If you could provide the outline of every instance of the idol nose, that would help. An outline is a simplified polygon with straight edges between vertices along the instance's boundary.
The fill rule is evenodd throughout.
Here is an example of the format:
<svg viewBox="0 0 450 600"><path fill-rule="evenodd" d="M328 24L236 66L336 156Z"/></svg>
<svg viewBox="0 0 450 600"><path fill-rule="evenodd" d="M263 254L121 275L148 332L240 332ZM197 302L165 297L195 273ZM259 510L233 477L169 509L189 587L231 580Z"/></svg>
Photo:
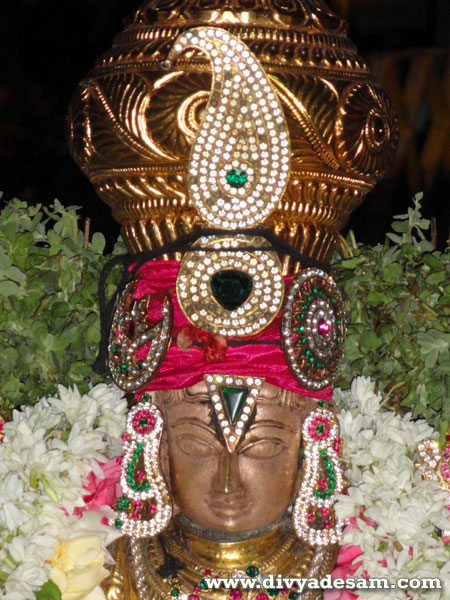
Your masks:
<svg viewBox="0 0 450 600"><path fill-rule="evenodd" d="M230 453L224 448L220 455L218 463L218 470L215 488L215 493L241 498L245 495L245 489L241 478L239 460L238 454L234 452Z"/></svg>

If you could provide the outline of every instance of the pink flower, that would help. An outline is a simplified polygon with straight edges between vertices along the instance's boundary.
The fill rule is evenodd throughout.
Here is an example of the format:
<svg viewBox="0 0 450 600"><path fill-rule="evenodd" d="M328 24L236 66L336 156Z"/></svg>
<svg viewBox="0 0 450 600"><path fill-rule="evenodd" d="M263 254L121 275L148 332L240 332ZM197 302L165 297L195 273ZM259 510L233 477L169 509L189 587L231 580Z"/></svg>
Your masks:
<svg viewBox="0 0 450 600"><path fill-rule="evenodd" d="M89 493L82 497L85 503L85 507L79 507L74 510L74 514L80 515L87 510L99 510L105 506L112 507L115 503L117 498L123 494L119 483L121 468L116 458L104 463L99 463L104 474L104 478L100 478L92 472L89 474L87 483L84 487Z"/></svg>
<svg viewBox="0 0 450 600"><path fill-rule="evenodd" d="M332 579L340 578L343 579L353 575L362 563L361 561L354 563L355 559L362 555L363 553L360 547L356 545L346 545L340 547L337 560L337 567L331 572ZM324 600L354 600L359 597L357 594L345 589L334 589L332 590L324 590ZM356 518L354 523L351 522L348 528L352 529L357 528L356 523Z"/></svg>

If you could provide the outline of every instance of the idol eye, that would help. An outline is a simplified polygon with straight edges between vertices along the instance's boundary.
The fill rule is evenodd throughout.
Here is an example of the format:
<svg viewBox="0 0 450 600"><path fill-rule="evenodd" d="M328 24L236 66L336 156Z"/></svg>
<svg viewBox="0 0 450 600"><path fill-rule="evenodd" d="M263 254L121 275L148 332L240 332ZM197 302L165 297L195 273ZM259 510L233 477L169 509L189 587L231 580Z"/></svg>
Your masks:
<svg viewBox="0 0 450 600"><path fill-rule="evenodd" d="M211 444L200 438L190 435L186 434L177 436L176 442L180 450L184 453L190 456L205 457L210 456L217 453L216 448Z"/></svg>
<svg viewBox="0 0 450 600"><path fill-rule="evenodd" d="M286 447L284 443L280 440L272 440L268 439L251 443L240 450L240 453L252 459L268 459L273 458L280 454Z"/></svg>

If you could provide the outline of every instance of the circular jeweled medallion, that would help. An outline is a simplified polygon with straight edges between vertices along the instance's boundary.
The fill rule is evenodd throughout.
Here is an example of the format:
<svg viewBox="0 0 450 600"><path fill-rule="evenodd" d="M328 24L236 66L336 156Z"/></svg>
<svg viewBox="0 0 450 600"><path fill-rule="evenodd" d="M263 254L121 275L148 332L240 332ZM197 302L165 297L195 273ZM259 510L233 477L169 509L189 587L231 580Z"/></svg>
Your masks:
<svg viewBox="0 0 450 600"><path fill-rule="evenodd" d="M262 237L237 236L211 237L200 238L194 245L195 250L186 253L181 263L177 281L177 294L181 309L189 321L199 328L226 336L242 337L255 334L263 329L274 319L282 304L284 292L284 284L280 262L276 253L263 250L247 250L247 248L266 247L267 243Z"/></svg>
<svg viewBox="0 0 450 600"><path fill-rule="evenodd" d="M293 279L286 299L281 323L282 329L282 343L287 362L300 384L309 389L317 390L326 387L330 382L342 357L345 334L345 324L342 297L332 277L320 269L307 269Z"/></svg>

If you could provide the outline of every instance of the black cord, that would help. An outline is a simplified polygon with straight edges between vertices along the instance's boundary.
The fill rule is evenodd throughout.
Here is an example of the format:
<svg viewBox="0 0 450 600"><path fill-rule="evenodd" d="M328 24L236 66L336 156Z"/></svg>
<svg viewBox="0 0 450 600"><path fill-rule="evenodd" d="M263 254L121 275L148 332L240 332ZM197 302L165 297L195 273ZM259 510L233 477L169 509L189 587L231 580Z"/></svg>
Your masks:
<svg viewBox="0 0 450 600"><path fill-rule="evenodd" d="M109 334L112 318L118 295L122 292L125 286L134 276L136 271L145 263L165 255L180 252L206 252L216 252L222 250L228 252L257 251L275 251L281 254L287 255L297 262L301 263L303 268L318 268L328 273L330 269L328 265L316 259L303 255L283 239L266 228L238 229L228 232L221 229L208 228L204 229L198 229L182 237L159 248L132 255L128 254L117 256L107 263L100 274L99 283L99 302L101 325L101 337L98 355L94 363L93 368L96 373L104 376L107 372L107 353ZM265 238L271 245L266 247L258 247L250 245L246 247L222 248L206 248L198 247L192 248L192 244L202 237L226 237L231 235L259 236ZM106 300L106 283L108 276L116 265L122 265L121 278L115 293L107 304ZM134 265L130 271L130 265Z"/></svg>
<svg viewBox="0 0 450 600"><path fill-rule="evenodd" d="M180 559L172 555L168 552L162 535L158 535L158 540L164 555L164 561L162 565L158 567L156 571L158 575L165 579L170 577L174 578L178 576L178 571L184 567L184 565Z"/></svg>

